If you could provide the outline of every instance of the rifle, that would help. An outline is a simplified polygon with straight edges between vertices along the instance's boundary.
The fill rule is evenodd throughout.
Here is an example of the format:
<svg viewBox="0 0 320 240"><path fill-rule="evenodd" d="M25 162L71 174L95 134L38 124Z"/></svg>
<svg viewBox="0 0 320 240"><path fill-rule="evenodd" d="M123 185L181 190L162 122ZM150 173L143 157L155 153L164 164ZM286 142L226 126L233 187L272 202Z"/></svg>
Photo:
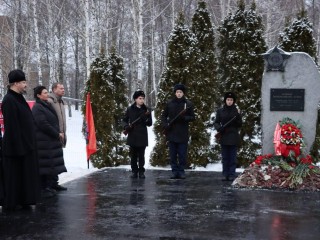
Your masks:
<svg viewBox="0 0 320 240"><path fill-rule="evenodd" d="M179 117L186 112L187 109L191 107L186 107L186 102L184 108L184 109L177 114L169 123L167 127L164 129L162 133L166 135L168 130Z"/></svg>
<svg viewBox="0 0 320 240"><path fill-rule="evenodd" d="M148 109L147 110L147 111L143 113L131 123L129 124L130 128L130 130L124 130L123 133L125 135L127 135L129 132L140 119L145 115L149 115L150 113Z"/></svg>
<svg viewBox="0 0 320 240"><path fill-rule="evenodd" d="M222 136L222 133L221 132L217 132L215 135L215 138L217 142L219 142ZM228 122L221 126L223 128L224 128L232 122L237 116L234 116L233 118L228 121Z"/></svg>

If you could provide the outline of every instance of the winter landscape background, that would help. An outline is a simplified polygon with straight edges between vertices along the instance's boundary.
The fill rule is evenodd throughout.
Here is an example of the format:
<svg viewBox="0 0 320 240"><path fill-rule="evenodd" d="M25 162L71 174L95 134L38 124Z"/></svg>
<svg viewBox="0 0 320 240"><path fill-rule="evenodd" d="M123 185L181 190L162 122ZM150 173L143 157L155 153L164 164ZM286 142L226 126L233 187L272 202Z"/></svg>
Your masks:
<svg viewBox="0 0 320 240"><path fill-rule="evenodd" d="M123 110L128 106L134 91L141 89L146 92L146 105L155 109L155 136L150 134L150 145L147 149L147 166L166 166L168 161L166 154L167 150L159 124L159 117L168 99L172 97L172 87L177 83L185 84L188 89L186 96L192 100L196 109L196 120L190 124L190 134L189 161L192 166L208 166L221 156L219 146L210 143L212 116L220 106L225 91L234 91L237 95L237 104L242 111L243 125L240 130L241 141L238 153L238 163L242 166L248 166L260 152L261 146L255 140L261 138L260 119L261 80L264 69L264 60L261 55L276 45L286 52L300 51L308 53L316 63L319 58L320 1L301 0L204 0L183 0L179 1L173 0L122 0L98 1L86 0L76 1L54 0L36 1L10 0L0 1L0 99L5 94L7 83L7 73L14 68L22 69L26 72L29 88L26 97L27 101L33 99L32 88L40 84L50 88L54 82L63 82L66 92L65 97L84 100L85 95L90 92L92 107L95 118L96 133L102 158L99 154L91 157L95 167L117 166L127 162L127 154L121 141L121 127L118 123ZM65 148L67 158L77 158L76 162L82 162L79 151L83 140L80 130L69 129L69 136L78 133L73 142L69 137L68 143L75 143ZM317 137L311 154L319 160L320 138L320 122L317 127Z"/></svg>

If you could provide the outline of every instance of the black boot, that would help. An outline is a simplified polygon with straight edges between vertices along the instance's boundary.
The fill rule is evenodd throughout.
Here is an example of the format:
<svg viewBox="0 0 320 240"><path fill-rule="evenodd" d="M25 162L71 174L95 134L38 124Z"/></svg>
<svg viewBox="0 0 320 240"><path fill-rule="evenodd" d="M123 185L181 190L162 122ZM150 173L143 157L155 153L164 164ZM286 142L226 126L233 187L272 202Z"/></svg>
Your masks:
<svg viewBox="0 0 320 240"><path fill-rule="evenodd" d="M66 187L59 185L57 185L51 188L55 189L53 190L60 191L65 191L68 189Z"/></svg>
<svg viewBox="0 0 320 240"><path fill-rule="evenodd" d="M171 179L179 179L180 178L178 174L175 174L173 173L170 178Z"/></svg>
<svg viewBox="0 0 320 240"><path fill-rule="evenodd" d="M51 188L47 187L48 188L43 189L41 195L43 198L49 198L53 197L57 195L57 191Z"/></svg>
<svg viewBox="0 0 320 240"><path fill-rule="evenodd" d="M229 177L227 175L226 177L221 180L223 181L229 181Z"/></svg>
<svg viewBox="0 0 320 240"><path fill-rule="evenodd" d="M228 179L228 181L234 181L235 179L235 177L231 176L229 176Z"/></svg>
<svg viewBox="0 0 320 240"><path fill-rule="evenodd" d="M137 178L138 176L137 172L133 172L130 177L133 178Z"/></svg>
<svg viewBox="0 0 320 240"><path fill-rule="evenodd" d="M139 177L140 179L144 179L145 177L144 173L143 172L139 172Z"/></svg>

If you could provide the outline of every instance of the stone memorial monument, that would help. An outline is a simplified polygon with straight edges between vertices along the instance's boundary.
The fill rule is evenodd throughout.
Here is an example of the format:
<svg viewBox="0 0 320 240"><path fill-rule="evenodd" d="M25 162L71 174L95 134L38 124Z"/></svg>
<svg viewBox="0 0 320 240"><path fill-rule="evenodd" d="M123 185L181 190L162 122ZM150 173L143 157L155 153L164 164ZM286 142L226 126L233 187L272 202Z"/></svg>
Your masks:
<svg viewBox="0 0 320 240"><path fill-rule="evenodd" d="M307 153L309 152L315 139L317 118L318 105L320 101L320 75L316 65L312 58L307 53L299 52L286 52L276 47L264 54L265 62L265 69L262 81L262 114L261 118L262 130L262 154L274 154L274 149L273 140L275 128L278 122L287 117L295 121L299 121L302 126L301 130L305 141Z"/></svg>

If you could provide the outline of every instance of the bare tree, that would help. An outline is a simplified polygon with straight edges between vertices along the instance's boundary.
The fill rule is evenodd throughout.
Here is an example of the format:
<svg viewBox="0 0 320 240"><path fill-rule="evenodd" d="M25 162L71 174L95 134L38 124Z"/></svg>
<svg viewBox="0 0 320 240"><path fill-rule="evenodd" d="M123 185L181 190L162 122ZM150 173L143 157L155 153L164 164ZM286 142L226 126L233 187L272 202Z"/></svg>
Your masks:
<svg viewBox="0 0 320 240"><path fill-rule="evenodd" d="M85 38L84 36L85 42L85 47L86 51L85 52L86 70L86 79L89 77L90 73L90 65L91 61L90 56L90 47L89 45L90 41L90 37L89 33L90 29L89 24L90 26L89 9L89 0L83 0L84 4L85 20Z"/></svg>
<svg viewBox="0 0 320 240"><path fill-rule="evenodd" d="M130 0L84 0L78 1L56 0L32 0L28 1L18 0L0 0L0 12L6 15L6 21L0 21L0 37L1 67L0 77L5 85L7 72L13 68L21 68L26 71L30 79L42 80L42 84L48 83L49 87L55 81L65 81L69 94L79 98L85 82L89 75L91 61L103 48L107 53L113 45L118 53L123 57L126 76L128 80L129 93L139 87L144 88L152 97L151 101L155 103L159 79L164 66L167 49L167 44L177 13L182 12L186 15L186 23L190 23L198 1L194 0ZM312 21L319 54L320 35L320 17L319 13L320 1L312 0L255 0L257 7L257 12L262 15L265 28L265 38L269 48L277 44L279 32L283 30L287 19L293 18L301 8L305 8L308 12L309 17ZM212 21L215 27L219 26L224 18L231 12L235 11L238 0L207 0L207 5L212 17ZM248 7L254 0L245 0ZM4 40L8 44L3 44Z"/></svg>
<svg viewBox="0 0 320 240"><path fill-rule="evenodd" d="M46 0L45 3L46 3L47 11L47 18L45 19L46 29L47 29L46 33L47 39L46 43L47 63L49 66L49 87L51 88L52 84L57 81L56 76L56 63L57 61L55 56L56 44L56 37L55 39L56 30L54 22L54 17L51 2L50 0Z"/></svg>
<svg viewBox="0 0 320 240"><path fill-rule="evenodd" d="M38 73L38 84L41 85L42 85L42 79L41 60L41 53L39 36L38 19L37 11L37 7L36 0L32 0L31 3L32 3L33 13L34 32L35 42L36 48L35 52L37 61L36 62Z"/></svg>

